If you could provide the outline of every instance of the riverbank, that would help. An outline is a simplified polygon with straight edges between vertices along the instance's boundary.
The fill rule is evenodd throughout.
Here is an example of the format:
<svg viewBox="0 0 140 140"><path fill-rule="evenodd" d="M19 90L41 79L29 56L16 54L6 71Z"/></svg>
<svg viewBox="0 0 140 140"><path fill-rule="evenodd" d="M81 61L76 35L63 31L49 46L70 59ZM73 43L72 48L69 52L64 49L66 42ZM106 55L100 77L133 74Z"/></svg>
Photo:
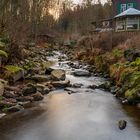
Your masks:
<svg viewBox="0 0 140 140"><path fill-rule="evenodd" d="M67 49L66 53L67 53L69 57L82 62L82 63L86 63L90 65L88 69L89 71L94 73L95 75L104 77L109 79L110 82L109 82L104 85L101 85L105 88L103 89L110 91L115 96L120 99L123 104L127 104L128 103L130 104L139 106L140 100L140 94L139 90L140 84L139 85L140 77L140 53L139 44L140 44L138 40L139 36L135 36L131 38L127 39L126 38L123 42L118 40L117 45L112 47L114 48L110 48L110 44L108 47L107 40L105 39L109 38L109 36L104 38L104 36L100 36L100 38L97 38L95 42L92 39L92 43L90 41L90 44L85 43L88 39L88 36L85 41L84 39L79 41L76 46L74 51L72 50ZM103 47L98 44L102 44L104 41L104 43ZM83 42L84 42L85 48L83 45L82 47ZM92 45L91 44L93 45L92 47L88 47ZM96 44L96 46L94 45L93 44ZM94 84L93 87L95 88ZM116 38L115 41L117 40Z"/></svg>
<svg viewBox="0 0 140 140"><path fill-rule="evenodd" d="M0 57L1 62L0 69L1 67L0 76L0 113L1 113L0 117L2 117L6 114L21 111L27 108L32 106L33 103L44 100L44 95L50 94L49 93L59 87L69 85L69 81L65 81L65 79L66 75L64 70L58 69L52 69L51 66L52 66L54 62L48 60L48 56L49 57L54 55L53 49L55 48L52 48L46 43L40 46L33 46L35 45L29 46L24 46L21 50L17 50L10 52L7 51L8 44L2 42L4 46L2 50L1 51L5 54L1 54ZM21 59L16 57L17 53L20 51L22 55L24 51L24 55ZM10 57L13 56L13 59Z"/></svg>

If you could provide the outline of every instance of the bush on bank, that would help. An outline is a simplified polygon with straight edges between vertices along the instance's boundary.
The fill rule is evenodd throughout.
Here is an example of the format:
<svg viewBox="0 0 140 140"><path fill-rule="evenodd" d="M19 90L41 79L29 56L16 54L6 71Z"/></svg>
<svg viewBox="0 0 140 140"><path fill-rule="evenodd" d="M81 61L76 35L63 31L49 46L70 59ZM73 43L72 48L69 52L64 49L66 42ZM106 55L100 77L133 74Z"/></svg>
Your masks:
<svg viewBox="0 0 140 140"><path fill-rule="evenodd" d="M91 42L86 45L87 37L84 43L84 39L83 37L81 42L81 39L78 45L82 44L82 46L86 46L87 47L82 47L82 51L77 50L79 51L76 55L76 59L78 59L93 65L96 67L96 71L99 72L107 72L110 76L115 82L117 86L123 89L123 91L120 96L126 98L130 101L140 101L140 42L138 38L140 37L140 36L135 36L131 38L127 39L124 36L121 40L119 36L112 36L116 39L114 40L112 49L111 50L108 42L110 37L109 34L97 36L95 39L92 38Z"/></svg>

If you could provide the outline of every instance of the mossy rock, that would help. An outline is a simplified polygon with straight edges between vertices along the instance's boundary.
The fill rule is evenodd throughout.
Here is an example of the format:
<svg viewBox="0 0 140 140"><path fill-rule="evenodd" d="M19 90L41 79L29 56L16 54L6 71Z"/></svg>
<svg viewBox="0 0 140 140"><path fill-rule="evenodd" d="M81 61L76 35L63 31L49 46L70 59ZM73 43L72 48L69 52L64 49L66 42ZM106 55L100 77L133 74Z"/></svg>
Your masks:
<svg viewBox="0 0 140 140"><path fill-rule="evenodd" d="M24 70L21 68L17 66L16 66L9 65L5 66L6 71L5 72L5 76L4 74L5 80L6 78L9 82L9 83L13 84L11 83L14 83L19 80L24 78Z"/></svg>
<svg viewBox="0 0 140 140"><path fill-rule="evenodd" d="M1 50L0 51L0 56L3 57L8 58L8 55L5 51Z"/></svg>
<svg viewBox="0 0 140 140"><path fill-rule="evenodd" d="M6 67L5 65L5 69L12 73L15 73L19 71L23 71L24 70L20 67L11 65L7 65Z"/></svg>

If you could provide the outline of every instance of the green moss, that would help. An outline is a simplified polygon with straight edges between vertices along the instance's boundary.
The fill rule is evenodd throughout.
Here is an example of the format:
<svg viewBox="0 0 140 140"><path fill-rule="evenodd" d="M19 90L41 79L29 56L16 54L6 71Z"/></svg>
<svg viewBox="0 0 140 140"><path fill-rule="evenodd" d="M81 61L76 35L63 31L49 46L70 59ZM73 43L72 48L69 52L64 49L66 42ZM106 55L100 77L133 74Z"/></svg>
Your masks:
<svg viewBox="0 0 140 140"><path fill-rule="evenodd" d="M140 66L140 57L139 57L134 61L130 64L130 65L134 67L139 66Z"/></svg>
<svg viewBox="0 0 140 140"><path fill-rule="evenodd" d="M131 71L127 73L128 72L124 72L124 75L122 75L121 80L121 81L123 85L129 87L127 88L132 88L136 86L140 83L140 71Z"/></svg>
<svg viewBox="0 0 140 140"><path fill-rule="evenodd" d="M8 55L5 51L1 50L0 51L0 56L4 56L4 57L8 58Z"/></svg>
<svg viewBox="0 0 140 140"><path fill-rule="evenodd" d="M35 63L31 61L27 62L29 63L25 63L27 64L22 67L26 70L33 69L31 68L35 67Z"/></svg>
<svg viewBox="0 0 140 140"><path fill-rule="evenodd" d="M139 98L139 97L138 93L139 95L140 85L137 85L137 86L133 88L126 91L125 93L125 97L129 100L134 100Z"/></svg>
<svg viewBox="0 0 140 140"><path fill-rule="evenodd" d="M114 49L112 53L114 55L112 56L119 57L123 57L123 51L120 49Z"/></svg>
<svg viewBox="0 0 140 140"><path fill-rule="evenodd" d="M0 41L0 49L6 48L4 47L6 46L5 43Z"/></svg>
<svg viewBox="0 0 140 140"><path fill-rule="evenodd" d="M4 67L10 72L13 73L19 72L17 71L22 71L23 69L22 68L17 66L8 65Z"/></svg>
<svg viewBox="0 0 140 140"><path fill-rule="evenodd" d="M95 65L97 69L102 70L103 68L103 59L101 55L99 55L95 57Z"/></svg>

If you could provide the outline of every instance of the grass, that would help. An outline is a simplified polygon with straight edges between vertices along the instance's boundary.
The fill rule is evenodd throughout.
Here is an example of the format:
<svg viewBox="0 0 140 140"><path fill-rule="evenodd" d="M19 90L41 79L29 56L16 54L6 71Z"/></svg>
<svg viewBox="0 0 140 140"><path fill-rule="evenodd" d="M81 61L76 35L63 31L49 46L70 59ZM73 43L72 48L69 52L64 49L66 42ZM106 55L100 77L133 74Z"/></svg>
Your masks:
<svg viewBox="0 0 140 140"><path fill-rule="evenodd" d="M1 50L0 51L0 56L4 56L4 57L8 58L8 55L5 51Z"/></svg>

